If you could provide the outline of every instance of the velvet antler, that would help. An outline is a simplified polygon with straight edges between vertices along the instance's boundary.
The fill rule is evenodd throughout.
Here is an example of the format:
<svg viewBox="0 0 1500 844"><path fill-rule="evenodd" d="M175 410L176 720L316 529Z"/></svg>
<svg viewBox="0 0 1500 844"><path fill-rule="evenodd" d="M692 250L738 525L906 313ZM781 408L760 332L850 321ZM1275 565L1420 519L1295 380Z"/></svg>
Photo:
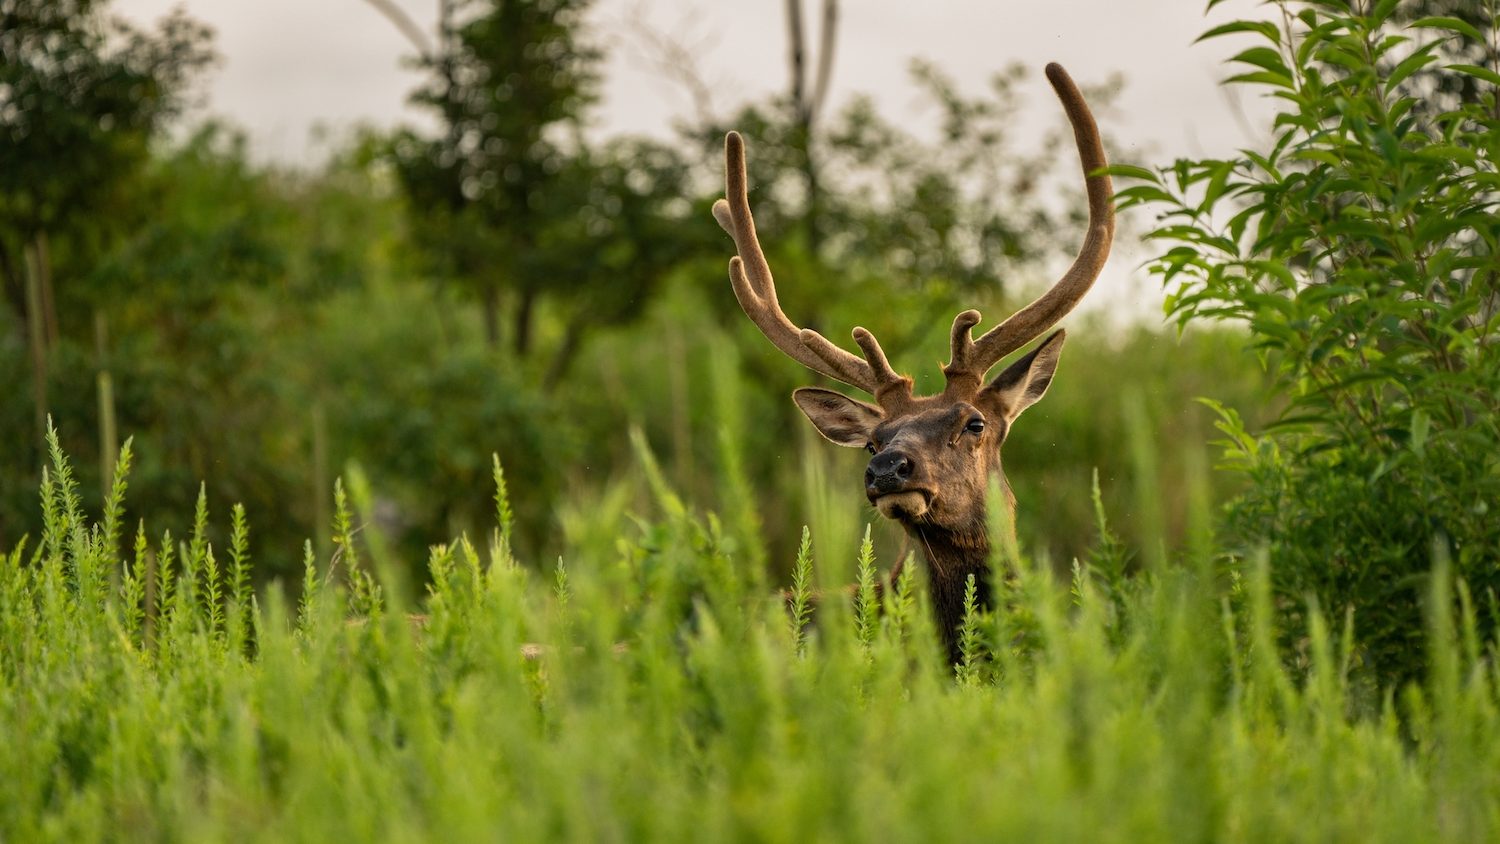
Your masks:
<svg viewBox="0 0 1500 844"><path fill-rule="evenodd" d="M811 370L868 392L883 406L902 403L910 398L911 379L894 372L876 338L864 328L856 327L852 335L864 354L863 359L835 345L817 332L795 326L780 308L773 277L757 237L747 195L744 143L738 132L729 132L725 140L726 163L726 198L716 201L712 210L719 225L734 239L738 254L730 261L729 272L736 298L749 318L776 347Z"/></svg>
<svg viewBox="0 0 1500 844"><path fill-rule="evenodd" d="M971 330L982 319L977 311L967 310L956 316L952 327L950 363L944 367L948 395L972 395L979 387L987 371L1004 357L1034 339L1068 314L1091 288L1108 256L1114 229L1111 180L1100 171L1108 165L1095 121L1079 89L1062 67L1054 63L1046 66L1046 75L1053 86L1072 125L1084 172L1089 206L1089 227L1085 242L1070 268L1047 292L977 339L972 339ZM748 201L743 139L736 131L726 135L726 198L715 202L712 212L720 225L735 241L738 255L730 260L729 271L736 297L749 318L778 349L813 371L871 393L884 408L910 402L912 379L894 372L876 339L864 328L854 328L853 337L865 355L863 359L838 347L814 330L800 328L790 321L779 306L773 277L758 240Z"/></svg>
<svg viewBox="0 0 1500 844"><path fill-rule="evenodd" d="M1069 269L1047 292L977 339L971 339L971 329L981 320L978 311L966 310L955 318L951 338L951 361L944 369L950 394L976 391L987 371L1005 356L1027 344L1065 317L1091 288L1107 260L1114 230L1114 216L1111 179L1101 171L1108 165L1097 126L1079 89L1061 65L1050 63L1045 72L1056 92L1073 128L1085 178L1089 209L1089 228L1083 246Z"/></svg>

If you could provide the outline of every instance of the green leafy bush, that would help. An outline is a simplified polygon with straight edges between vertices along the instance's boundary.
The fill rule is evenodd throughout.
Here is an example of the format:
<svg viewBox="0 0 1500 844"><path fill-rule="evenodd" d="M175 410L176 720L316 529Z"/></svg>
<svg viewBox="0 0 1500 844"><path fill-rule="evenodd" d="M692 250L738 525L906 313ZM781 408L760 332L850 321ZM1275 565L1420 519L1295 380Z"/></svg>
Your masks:
<svg viewBox="0 0 1500 844"><path fill-rule="evenodd" d="M1216 27L1203 37L1252 35L1259 41L1231 59L1247 70L1228 81L1267 90L1279 103L1269 146L1222 160L1181 160L1156 172L1117 167L1140 182L1120 192L1125 205L1145 205L1162 213L1152 237L1169 246L1152 264L1170 290L1168 309L1182 324L1199 319L1234 320L1250 327L1253 347L1274 370L1288 401L1282 418L1259 434L1249 433L1232 411L1222 415L1229 463L1252 477L1254 487L1232 507L1231 526L1244 554L1269 545L1275 582L1291 615L1298 616L1309 592L1336 618L1352 610L1363 656L1387 681L1408 678L1420 669L1420 584L1435 559L1452 557L1458 571L1481 594L1500 586L1500 312L1500 221L1499 58L1493 46L1500 28L1493 3L1475 24L1453 17L1393 18L1398 2L1288 2L1274 3L1274 20L1243 20ZM1488 67L1447 60L1477 51L1488 57ZM1482 612L1485 629L1495 629L1494 604Z"/></svg>

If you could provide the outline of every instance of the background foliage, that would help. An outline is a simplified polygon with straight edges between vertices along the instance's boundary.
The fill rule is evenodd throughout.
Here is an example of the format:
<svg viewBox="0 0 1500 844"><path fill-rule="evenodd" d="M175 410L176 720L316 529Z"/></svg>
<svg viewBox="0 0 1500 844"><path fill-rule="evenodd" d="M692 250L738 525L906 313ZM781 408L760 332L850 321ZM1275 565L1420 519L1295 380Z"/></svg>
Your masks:
<svg viewBox="0 0 1500 844"><path fill-rule="evenodd" d="M597 139L581 131L596 97L599 52L576 3L478 2L447 5L442 38L418 59L429 80L412 95L438 117L436 130L360 134L316 172L252 165L233 129L213 124L170 138L164 110L153 123L103 136L139 147L139 166L118 171L130 199L111 212L80 204L49 230L50 270L36 274L57 300L28 310L21 295L0 330L0 367L8 383L41 385L42 394L9 393L0 405L0 438L32 446L0 451L0 546L35 532L41 425L50 412L88 490L107 479L118 441L135 435L138 456L131 516L180 525L201 482L216 500L242 501L267 544L261 575L295 573L303 537L325 546L331 480L354 460L376 481L383 524L414 560L435 537L478 532L490 454L498 453L517 484L518 545L548 558L560 548L561 516L579 499L644 494L623 436L631 423L644 429L684 491L712 503L720 491L715 396L736 394L755 423L742 426L744 476L764 511L759 521L780 571L796 546L803 479L787 467L815 461L849 493L836 503L853 519L861 510L856 459L816 444L786 396L810 377L767 346L736 307L724 271L729 245L706 210L722 189L722 125L684 125L677 145L626 137ZM845 111L809 116L811 91L746 106L729 121L751 137L756 207L789 312L838 336L860 323L879 333L895 361L932 385L951 314L978 305L994 320L1049 281L1041 269L1075 250L1084 216L1063 118L1040 149L1017 150L1010 131L1022 91L1039 87L1020 67L1002 70L988 91L962 92L933 64L913 65L941 123L942 136L929 142L858 100ZM1248 410L1259 390L1259 374L1232 363L1233 335L1194 331L1183 342L1102 319L1095 330L1075 333L1058 391L1020 427L1007 454L1029 538L1063 565L1086 547L1088 478L1099 468L1107 501L1118 506L1138 488L1136 461L1119 445L1130 403L1166 458L1146 486L1165 491L1164 523L1180 538L1184 458L1166 443L1202 441L1209 415L1189 402L1205 392ZM143 64L152 87L176 104L209 50L206 34L175 18L151 55L177 56L176 64ZM107 29L105 6L89 5L56 17L80 33ZM43 191L53 169L23 165L5 172ZM92 77L67 77L74 100L97 95ZM60 234L106 221L112 234L86 240ZM44 24L17 16L14 40ZM531 49L500 33L526 25ZM1089 95L1107 113L1107 86ZM13 284L30 278L18 257Z"/></svg>

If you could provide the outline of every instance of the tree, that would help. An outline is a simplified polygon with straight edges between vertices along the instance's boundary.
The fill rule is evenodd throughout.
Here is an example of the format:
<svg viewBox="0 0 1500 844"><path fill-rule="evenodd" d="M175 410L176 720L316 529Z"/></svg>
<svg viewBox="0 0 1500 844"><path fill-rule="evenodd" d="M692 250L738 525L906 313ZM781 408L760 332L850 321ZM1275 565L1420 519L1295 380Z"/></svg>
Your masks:
<svg viewBox="0 0 1500 844"><path fill-rule="evenodd" d="M61 332L53 273L54 255L59 245L78 254L96 251L121 229L118 207L148 155L149 143L183 106L193 74L210 61L209 31L179 11L163 19L154 33L146 33L105 15L107 0L0 0L0 286L11 311L29 338L38 435L45 418L48 357Z"/></svg>
<svg viewBox="0 0 1500 844"><path fill-rule="evenodd" d="M696 255L716 254L718 230L708 222L707 201L692 202L691 168L674 149L649 140L619 139L580 151L560 175L557 188L545 198L558 206L546 212L561 223L543 230L537 246L541 272L555 283L566 314L563 334L547 370L543 385L552 390L567 374L587 335L604 328L629 324L641 316L668 275Z"/></svg>
<svg viewBox="0 0 1500 844"><path fill-rule="evenodd" d="M413 96L413 102L437 114L443 130L438 137L427 138L410 131L399 134L393 147L394 161L412 208L418 236L446 271L477 294L483 304L488 340L498 344L502 290L513 290L511 345L523 357L532 346L532 324L537 300L552 283L537 258L539 232L556 221L544 213L554 206L546 201L577 144L582 117L597 97L599 50L582 38L582 20L592 0L463 0L443 8L437 52L421 57L430 79Z"/></svg>
<svg viewBox="0 0 1500 844"><path fill-rule="evenodd" d="M823 0L815 76L809 77L808 70L810 59L802 10L802 0L787 0L787 21L789 53L790 84L788 104L791 114L789 138L803 184L804 198L803 231L810 254L817 255L822 239L820 226L821 204L820 163L815 147L815 126L827 102L837 38L838 0Z"/></svg>
<svg viewBox="0 0 1500 844"><path fill-rule="evenodd" d="M108 211L122 220L108 241L84 253L71 233L58 251L59 273L70 281L59 300L66 312L87 315L63 322L67 330L51 349L51 409L62 444L75 458L82 487L89 496L107 484L119 435L135 439L132 514L158 531L191 511L201 483L215 507L241 502L274 535L292 542L308 534L302 488L293 481L303 462L293 425L307 404L291 394L288 373L276 356L307 318L309 299L301 279L323 269L308 260L334 250L319 249L313 217L332 216L314 184L295 192L273 173L257 169L246 158L243 140L212 124L176 144L158 144L131 180L128 193ZM15 537L35 521L34 504L25 501L24 489L35 487L37 464L19 448L0 451L0 532ZM0 413L0 443L24 442L27 426L13 400ZM18 356L0 343L0 383L19 368ZM352 248L376 240L366 227L350 226Z"/></svg>

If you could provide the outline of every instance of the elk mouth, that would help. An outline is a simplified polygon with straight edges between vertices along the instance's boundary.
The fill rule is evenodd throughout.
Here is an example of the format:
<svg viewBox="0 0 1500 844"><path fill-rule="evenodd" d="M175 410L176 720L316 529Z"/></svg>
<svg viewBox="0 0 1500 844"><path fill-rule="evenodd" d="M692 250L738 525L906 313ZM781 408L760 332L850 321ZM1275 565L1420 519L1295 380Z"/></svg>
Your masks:
<svg viewBox="0 0 1500 844"><path fill-rule="evenodd" d="M905 490L878 495L870 500L884 518L895 520L912 520L922 517L930 508L929 494L921 490Z"/></svg>

